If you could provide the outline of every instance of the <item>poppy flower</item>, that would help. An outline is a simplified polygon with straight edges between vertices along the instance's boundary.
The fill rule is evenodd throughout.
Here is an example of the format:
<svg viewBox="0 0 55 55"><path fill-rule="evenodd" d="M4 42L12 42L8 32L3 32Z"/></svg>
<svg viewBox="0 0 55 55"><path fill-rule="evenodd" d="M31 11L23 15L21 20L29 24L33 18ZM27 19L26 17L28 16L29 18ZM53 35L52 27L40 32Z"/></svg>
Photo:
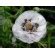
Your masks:
<svg viewBox="0 0 55 55"><path fill-rule="evenodd" d="M26 11L23 13L16 19L15 23L12 28L12 32L13 32L15 38L21 40L21 41L29 44L32 43L40 41L45 35L46 33L46 29L47 31L46 27L47 23L44 17L39 13L35 11L29 10L30 11ZM11 41L16 41L14 39Z"/></svg>

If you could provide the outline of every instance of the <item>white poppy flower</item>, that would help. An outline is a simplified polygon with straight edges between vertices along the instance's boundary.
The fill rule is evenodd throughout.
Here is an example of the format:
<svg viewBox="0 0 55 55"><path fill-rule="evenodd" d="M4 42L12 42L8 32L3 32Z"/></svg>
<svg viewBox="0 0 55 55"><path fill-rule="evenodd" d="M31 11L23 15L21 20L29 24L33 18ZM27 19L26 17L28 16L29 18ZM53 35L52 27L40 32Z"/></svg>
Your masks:
<svg viewBox="0 0 55 55"><path fill-rule="evenodd" d="M40 39L44 37L46 33L46 25L47 23L45 19L42 15L35 11L29 10L31 11L26 11L19 16L15 22L15 23L12 28L13 33L15 38L16 38L26 43L30 44L31 43L40 41ZM13 40L14 40L14 39L13 38Z"/></svg>

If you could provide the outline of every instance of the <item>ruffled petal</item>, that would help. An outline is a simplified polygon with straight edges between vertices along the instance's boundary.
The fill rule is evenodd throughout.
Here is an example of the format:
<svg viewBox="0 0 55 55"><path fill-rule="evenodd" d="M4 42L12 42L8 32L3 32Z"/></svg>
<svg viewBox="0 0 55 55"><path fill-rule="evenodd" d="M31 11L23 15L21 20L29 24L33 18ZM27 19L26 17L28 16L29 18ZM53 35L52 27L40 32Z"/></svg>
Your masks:
<svg viewBox="0 0 55 55"><path fill-rule="evenodd" d="M15 38L19 39L24 42L26 43L30 43L28 44L40 41L40 39L44 37L46 33L46 27L47 23L44 17L40 14L35 11L27 11L23 13L16 19L15 23L12 28L13 33L15 37ZM21 27L22 23L24 23L25 18L26 19L28 20L31 19L31 23L34 24L34 23L38 23L39 25L37 29L37 32L32 32L30 35L30 32L24 31L22 29L22 25Z"/></svg>

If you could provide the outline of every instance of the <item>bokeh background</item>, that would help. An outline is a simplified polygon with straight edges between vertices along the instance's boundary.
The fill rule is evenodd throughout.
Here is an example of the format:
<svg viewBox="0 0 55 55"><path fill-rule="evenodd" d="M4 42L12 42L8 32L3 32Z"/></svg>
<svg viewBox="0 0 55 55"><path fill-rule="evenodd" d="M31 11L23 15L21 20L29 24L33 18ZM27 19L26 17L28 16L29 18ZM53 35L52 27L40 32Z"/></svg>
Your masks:
<svg viewBox="0 0 55 55"><path fill-rule="evenodd" d="M12 31L12 27L15 22L15 21L19 15L23 13L25 11L29 10L33 10L35 6L29 6L23 7L25 6L21 7L23 6L0 6L0 48L55 48L55 13L55 7L51 6L50 7L48 6L38 6L40 9L42 9L40 8L51 10L49 11L51 12L47 11L39 11L39 13L41 13L45 18L47 22L47 33L45 38L41 40L37 43L30 44L24 43L21 41L17 39L15 46L13 43L12 45L12 39L13 35ZM50 11L54 11L54 12L52 12Z"/></svg>

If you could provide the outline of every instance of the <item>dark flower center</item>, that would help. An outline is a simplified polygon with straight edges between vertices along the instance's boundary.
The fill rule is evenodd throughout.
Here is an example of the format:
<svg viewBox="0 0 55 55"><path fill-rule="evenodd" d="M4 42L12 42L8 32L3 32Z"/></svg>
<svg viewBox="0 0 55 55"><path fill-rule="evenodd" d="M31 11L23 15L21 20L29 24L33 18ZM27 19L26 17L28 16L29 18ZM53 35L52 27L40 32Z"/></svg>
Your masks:
<svg viewBox="0 0 55 55"><path fill-rule="evenodd" d="M22 23L22 28L24 31L28 31L35 32L39 25L36 23L33 25L32 26L31 19L27 20L28 19L25 19L23 25Z"/></svg>
<svg viewBox="0 0 55 55"><path fill-rule="evenodd" d="M33 27L30 21L25 24L26 30L32 30L32 26Z"/></svg>

